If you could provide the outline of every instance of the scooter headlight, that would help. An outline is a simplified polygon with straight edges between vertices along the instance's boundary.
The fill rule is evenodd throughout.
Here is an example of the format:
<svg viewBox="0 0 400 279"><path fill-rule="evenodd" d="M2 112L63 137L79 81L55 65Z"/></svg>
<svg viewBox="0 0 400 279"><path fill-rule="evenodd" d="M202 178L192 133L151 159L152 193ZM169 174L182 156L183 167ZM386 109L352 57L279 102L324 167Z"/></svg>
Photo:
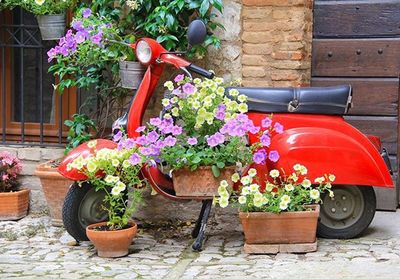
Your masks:
<svg viewBox="0 0 400 279"><path fill-rule="evenodd" d="M136 54L138 59L142 64L146 64L149 63L152 57L152 50L150 46L146 41L142 40L138 42L136 46Z"/></svg>

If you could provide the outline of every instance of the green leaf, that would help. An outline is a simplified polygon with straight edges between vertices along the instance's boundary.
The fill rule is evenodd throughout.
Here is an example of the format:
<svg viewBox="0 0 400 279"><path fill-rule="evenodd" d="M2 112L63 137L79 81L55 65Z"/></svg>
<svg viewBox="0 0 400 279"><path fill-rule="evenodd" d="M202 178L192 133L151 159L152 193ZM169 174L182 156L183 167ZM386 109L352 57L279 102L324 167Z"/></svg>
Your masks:
<svg viewBox="0 0 400 279"><path fill-rule="evenodd" d="M213 174L215 177L219 177L221 173L220 174L220 170L216 165L212 165L212 170Z"/></svg>
<svg viewBox="0 0 400 279"><path fill-rule="evenodd" d="M223 162L217 162L217 166L220 170L221 169L225 167L225 163Z"/></svg>
<svg viewBox="0 0 400 279"><path fill-rule="evenodd" d="M209 9L209 2L208 0L204 0L201 5L200 8L199 13L200 11L200 15L204 17L207 13Z"/></svg>

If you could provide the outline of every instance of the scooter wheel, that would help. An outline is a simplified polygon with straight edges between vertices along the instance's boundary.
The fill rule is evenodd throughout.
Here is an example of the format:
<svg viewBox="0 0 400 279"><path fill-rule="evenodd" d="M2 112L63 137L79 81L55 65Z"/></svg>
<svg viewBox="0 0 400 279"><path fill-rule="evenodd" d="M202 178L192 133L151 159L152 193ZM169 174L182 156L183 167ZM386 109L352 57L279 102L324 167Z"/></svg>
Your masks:
<svg viewBox="0 0 400 279"><path fill-rule="evenodd" d="M359 186L347 185L345 186L334 186L332 189L334 193L334 197L332 200L326 193L321 197L323 202L321 205L320 215L317 232L319 236L324 238L347 239L356 237L362 234L368 227L374 217L376 209L376 200L375 193L372 187L366 186Z"/></svg>
<svg viewBox="0 0 400 279"><path fill-rule="evenodd" d="M85 183L80 186L76 183L71 185L71 186L64 200L62 212L63 224L68 233L78 241L87 241L88 239L86 235L86 227L91 224L106 221L107 219L107 213L102 208L103 200L105 196L105 192L98 191L96 192L94 187L91 184Z"/></svg>

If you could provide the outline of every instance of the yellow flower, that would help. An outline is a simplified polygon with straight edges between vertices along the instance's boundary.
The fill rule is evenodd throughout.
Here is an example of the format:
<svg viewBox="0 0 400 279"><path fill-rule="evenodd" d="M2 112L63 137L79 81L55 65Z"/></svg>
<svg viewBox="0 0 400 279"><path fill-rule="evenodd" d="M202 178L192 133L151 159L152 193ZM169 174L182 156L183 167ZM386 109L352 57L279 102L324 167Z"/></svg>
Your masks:
<svg viewBox="0 0 400 279"><path fill-rule="evenodd" d="M238 103L235 101L230 101L227 105L227 109L230 111L236 111L238 108Z"/></svg>
<svg viewBox="0 0 400 279"><path fill-rule="evenodd" d="M247 185L247 187L243 187L241 192L242 193L240 194L245 196L249 194L250 193L250 189Z"/></svg>
<svg viewBox="0 0 400 279"><path fill-rule="evenodd" d="M238 100L241 102L243 102L247 101L247 96L246 96L242 94L238 96Z"/></svg>
<svg viewBox="0 0 400 279"><path fill-rule="evenodd" d="M170 101L175 104L176 103L180 100L176 97L173 97ZM188 99L188 101L189 101L189 100Z"/></svg>
<svg viewBox="0 0 400 279"><path fill-rule="evenodd" d="M233 97L238 96L239 95L239 91L235 89L231 89L230 91L229 89L229 95Z"/></svg>
<svg viewBox="0 0 400 279"><path fill-rule="evenodd" d="M238 173L234 173L231 177L231 180L236 183L237 182L239 181L240 177Z"/></svg>
<svg viewBox="0 0 400 279"><path fill-rule="evenodd" d="M229 203L228 198L221 198L219 201L220 207L223 208L227 207Z"/></svg>
<svg viewBox="0 0 400 279"><path fill-rule="evenodd" d="M293 167L294 170L296 171L300 171L303 166L299 164L295 164Z"/></svg>
<svg viewBox="0 0 400 279"><path fill-rule="evenodd" d="M247 200L248 199L244 196L240 196L238 200L239 204L245 204Z"/></svg>
<svg viewBox="0 0 400 279"><path fill-rule="evenodd" d="M316 189L312 189L310 192L310 197L315 200L319 198L320 196L320 192Z"/></svg>
<svg viewBox="0 0 400 279"><path fill-rule="evenodd" d="M97 144L97 140L91 140L93 141L89 141L87 145L89 148L95 148Z"/></svg>
<svg viewBox="0 0 400 279"><path fill-rule="evenodd" d="M113 183L114 179L112 175L107 175L104 180L105 182L109 184Z"/></svg>
<svg viewBox="0 0 400 279"><path fill-rule="evenodd" d="M131 165L128 160L124 160L122 166L124 167L122 168L127 168L131 167Z"/></svg>
<svg viewBox="0 0 400 279"><path fill-rule="evenodd" d="M308 171L306 167L304 166L302 166L300 170L300 174L302 175L306 175Z"/></svg>
<svg viewBox="0 0 400 279"><path fill-rule="evenodd" d="M94 160L90 160L87 164L87 166L86 166L88 171L92 173L94 173L97 169L97 165Z"/></svg>
<svg viewBox="0 0 400 279"><path fill-rule="evenodd" d="M265 190L269 192L271 192L273 189L274 188L274 184L268 183L267 182Z"/></svg>
<svg viewBox="0 0 400 279"><path fill-rule="evenodd" d="M224 95L225 91L226 90L222 87L218 87L216 91L217 95L222 96Z"/></svg>
<svg viewBox="0 0 400 279"><path fill-rule="evenodd" d="M41 6L42 5L44 4L45 0L35 0L35 3Z"/></svg>
<svg viewBox="0 0 400 279"><path fill-rule="evenodd" d="M254 206L259 207L261 207L263 204L263 199L261 198L255 197L253 200L253 202Z"/></svg>
<svg viewBox="0 0 400 279"><path fill-rule="evenodd" d="M329 192L329 197L332 198L334 197L334 192L330 190L328 190Z"/></svg>
<svg viewBox="0 0 400 279"><path fill-rule="evenodd" d="M243 185L247 185L251 183L252 179L250 176L245 176L240 179L242 180L240 180Z"/></svg>
<svg viewBox="0 0 400 279"><path fill-rule="evenodd" d="M173 107L171 111L173 116L178 117L179 115L179 109L176 107L174 107L174 109Z"/></svg>
<svg viewBox="0 0 400 279"><path fill-rule="evenodd" d="M222 84L224 81L222 78L218 77L217 77L213 80L218 84Z"/></svg>
<svg viewBox="0 0 400 279"><path fill-rule="evenodd" d="M279 205L280 209L282 210L286 210L288 206L288 203L284 203L286 202L281 201Z"/></svg>
<svg viewBox="0 0 400 279"><path fill-rule="evenodd" d="M163 99L162 100L162 105L165 107L170 105L170 100L165 98Z"/></svg>
<svg viewBox="0 0 400 279"><path fill-rule="evenodd" d="M321 184L322 183L326 180L325 179L324 177L319 177L315 179L314 182Z"/></svg>
<svg viewBox="0 0 400 279"><path fill-rule="evenodd" d="M328 179L332 182L336 179L335 175L331 174L328 176Z"/></svg>
<svg viewBox="0 0 400 279"><path fill-rule="evenodd" d="M120 194L122 190L120 188L116 186L114 186L111 191L111 194L115 196Z"/></svg>
<svg viewBox="0 0 400 279"><path fill-rule="evenodd" d="M274 169L269 172L271 173L269 173L272 178L276 178L279 177L279 171L275 169Z"/></svg>
<svg viewBox="0 0 400 279"><path fill-rule="evenodd" d="M116 183L116 186L122 191L124 191L126 188L126 184L120 181Z"/></svg>
<svg viewBox="0 0 400 279"><path fill-rule="evenodd" d="M197 78L196 78L193 80L194 84L199 85L201 83L201 79Z"/></svg>
<svg viewBox="0 0 400 279"><path fill-rule="evenodd" d="M252 184L248 187L250 187L250 191L253 192L257 192L259 189L259 185L257 184Z"/></svg>
<svg viewBox="0 0 400 279"><path fill-rule="evenodd" d="M242 104L239 104L238 108L239 112L244 113L248 112L248 105L244 103L240 103Z"/></svg>
<svg viewBox="0 0 400 279"><path fill-rule="evenodd" d="M112 162L112 164L114 167L118 167L120 163L119 160L115 159L113 159Z"/></svg>
<svg viewBox="0 0 400 279"><path fill-rule="evenodd" d="M226 180L222 180L220 183L220 186L225 187L225 188L229 186L228 182Z"/></svg>
<svg viewBox="0 0 400 279"><path fill-rule="evenodd" d="M257 173L256 169L252 168L250 168L248 172L248 175L251 177L255 177Z"/></svg>
<svg viewBox="0 0 400 279"><path fill-rule="evenodd" d="M194 101L192 105L194 109L196 109L200 108L201 105L200 102L196 101Z"/></svg>
<svg viewBox="0 0 400 279"><path fill-rule="evenodd" d="M173 90L174 88L172 81L167 81L164 83L164 87L168 88L169 90ZM172 89L169 88L173 87L172 88Z"/></svg>
<svg viewBox="0 0 400 279"><path fill-rule="evenodd" d="M171 114L167 113L165 114L164 114L163 118L168 119L172 118Z"/></svg>
<svg viewBox="0 0 400 279"><path fill-rule="evenodd" d="M285 190L289 192L293 191L294 190L294 186L291 184L286 184L285 186Z"/></svg>

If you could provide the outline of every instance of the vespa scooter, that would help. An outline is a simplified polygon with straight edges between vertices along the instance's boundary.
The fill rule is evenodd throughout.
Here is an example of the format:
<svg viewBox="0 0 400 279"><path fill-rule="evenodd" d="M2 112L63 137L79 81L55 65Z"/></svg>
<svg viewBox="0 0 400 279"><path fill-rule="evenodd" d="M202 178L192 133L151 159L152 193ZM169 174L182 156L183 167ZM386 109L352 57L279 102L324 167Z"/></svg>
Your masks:
<svg viewBox="0 0 400 279"><path fill-rule="evenodd" d="M365 135L345 121L342 116L346 113L351 104L351 86L338 86L334 87L302 88L235 88L248 97L249 117L258 126L267 115L274 114L274 119L282 124L285 129L283 133L272 137L271 148L279 152L281 159L276 163L270 162L265 165L255 165L261 182L270 168L289 169L297 162L307 166L310 178L314 179L317 174L331 172L337 176L332 189L335 195L333 200L326 195L323 200L318 228L318 235L328 238L352 238L361 234L369 225L375 215L376 199L372 186L393 188L388 157L378 137ZM181 58L180 53L168 52L155 39L143 38L129 46L135 49L138 60L148 68L127 113L114 123L114 127L123 127L131 139L140 135L136 130L142 123L143 115L166 64L182 70L190 77L192 72L210 79L214 74ZM105 193L96 192L90 184L80 187L74 182L67 193L63 208L63 221L66 229L76 240L87 240L85 229L87 225L105 220L107 216L100 208ZM157 166L146 165L142 169L142 174L149 182L155 191L170 200L183 202L189 199L176 196L171 178L160 171ZM75 181L85 180L85 176L75 170L67 171L67 165L80 155L84 157L91 155L91 150L85 143L70 152L59 167L59 172L64 176ZM212 200L203 200L201 211L192 235L196 239L192 247L196 250L201 250L205 234L205 230L212 204ZM206 27L202 21L194 20L188 28L188 40L190 45L202 43L206 35ZM115 142L103 139L97 141L97 149L117 147ZM250 143L254 143L258 138L249 135Z"/></svg>

